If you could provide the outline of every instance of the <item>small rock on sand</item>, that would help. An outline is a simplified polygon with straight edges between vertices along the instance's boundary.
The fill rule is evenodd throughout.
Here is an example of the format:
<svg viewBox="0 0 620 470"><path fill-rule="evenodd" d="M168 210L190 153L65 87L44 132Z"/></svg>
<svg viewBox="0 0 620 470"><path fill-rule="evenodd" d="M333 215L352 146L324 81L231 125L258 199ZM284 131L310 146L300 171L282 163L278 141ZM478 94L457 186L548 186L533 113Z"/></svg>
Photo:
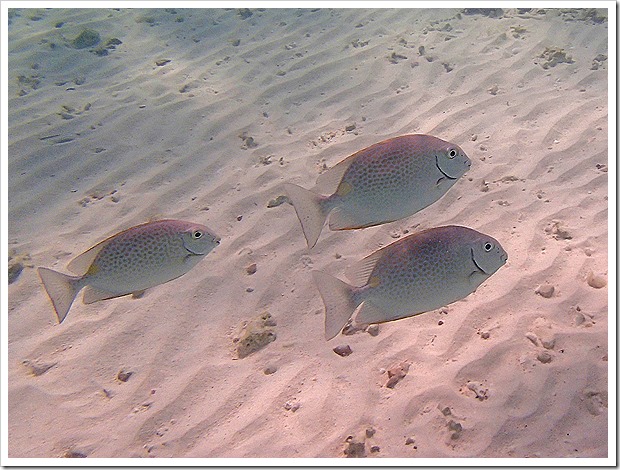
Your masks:
<svg viewBox="0 0 620 470"><path fill-rule="evenodd" d="M348 436L345 442L344 454L348 458L355 458L366 457L365 444L365 440L364 436L354 437L356 436Z"/></svg>
<svg viewBox="0 0 620 470"><path fill-rule="evenodd" d="M277 366L273 365L268 365L263 369L263 373L266 375L270 375L274 374L277 370Z"/></svg>
<svg viewBox="0 0 620 470"><path fill-rule="evenodd" d="M547 69L555 66L561 63L567 63L572 64L574 61L566 52L564 49L556 47L546 47L542 54L538 57L545 61L539 62L543 69Z"/></svg>
<svg viewBox="0 0 620 470"><path fill-rule="evenodd" d="M605 287L607 285L607 281L605 277L601 275L595 274L593 273L595 272L590 271L587 276L587 282L589 286L598 289Z"/></svg>
<svg viewBox="0 0 620 470"><path fill-rule="evenodd" d="M295 400L288 400L284 405L285 410L289 411L296 412L300 407L301 406L299 402Z"/></svg>
<svg viewBox="0 0 620 470"><path fill-rule="evenodd" d="M63 453L62 458L86 458L87 456L86 452L75 450L68 450Z"/></svg>
<svg viewBox="0 0 620 470"><path fill-rule="evenodd" d="M390 367L387 372L388 374L388 380L385 385L385 387L390 388L394 388L396 384L406 376L410 366L410 362L404 361Z"/></svg>
<svg viewBox="0 0 620 470"><path fill-rule="evenodd" d="M276 323L269 312L265 312L252 320L242 322L233 336L234 351L239 359L244 358L251 354L263 348L276 339L276 335L274 327Z"/></svg>
<svg viewBox="0 0 620 470"><path fill-rule="evenodd" d="M133 371L128 371L124 369L122 369L118 372L116 377L118 381L123 382L127 382L132 375L133 375Z"/></svg>
<svg viewBox="0 0 620 470"><path fill-rule="evenodd" d="M350 346L348 345L340 345L333 348L334 352L340 356L344 357L349 355L353 352Z"/></svg>
<svg viewBox="0 0 620 470"><path fill-rule="evenodd" d="M372 336L377 336L379 333L379 325L377 324L371 324L366 328L366 332Z"/></svg>
<svg viewBox="0 0 620 470"><path fill-rule="evenodd" d="M451 438L453 440L459 439L460 436L463 429L462 424L454 420L450 420L447 425L449 430L452 431Z"/></svg>
<svg viewBox="0 0 620 470"><path fill-rule="evenodd" d="M537 356L537 358L541 363L545 364L551 362L552 358L552 356L549 352L545 351L541 351Z"/></svg>
<svg viewBox="0 0 620 470"><path fill-rule="evenodd" d="M541 285L536 288L535 293L539 295L544 298L551 298L554 294L555 289L553 285L545 284L546 285Z"/></svg>

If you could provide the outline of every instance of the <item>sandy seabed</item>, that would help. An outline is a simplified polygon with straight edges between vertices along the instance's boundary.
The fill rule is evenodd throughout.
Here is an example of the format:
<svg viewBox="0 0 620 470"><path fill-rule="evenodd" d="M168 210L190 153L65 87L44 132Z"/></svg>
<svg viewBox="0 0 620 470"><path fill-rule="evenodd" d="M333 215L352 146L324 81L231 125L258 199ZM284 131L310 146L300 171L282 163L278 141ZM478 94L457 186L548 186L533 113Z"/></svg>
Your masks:
<svg viewBox="0 0 620 470"><path fill-rule="evenodd" d="M532 9L493 11L378 9L10 9L8 30L9 74L9 246L18 276L8 287L8 457L342 457L346 454L370 457L608 457L608 27L606 10ZM447 224L464 225L496 237L508 253L508 262L473 294L442 309L326 341L323 336L323 305L310 273L317 268L341 278L350 264L409 232ZM363 230L332 232L325 228L316 247L309 252L293 207L279 199L285 181L311 188L320 172L361 148L391 137L413 133L428 133L460 145L473 161L470 171L438 202L405 220ZM206 224L222 237L222 244L184 277L147 291L142 298L125 297L84 306L79 298L60 326L34 268L41 265L65 272L67 263L95 243L123 229L157 218L177 218ZM271 343L242 359L235 354L240 326L267 312ZM332 348L347 345L353 353L341 358ZM393 373L400 373L400 381L385 386Z"/></svg>

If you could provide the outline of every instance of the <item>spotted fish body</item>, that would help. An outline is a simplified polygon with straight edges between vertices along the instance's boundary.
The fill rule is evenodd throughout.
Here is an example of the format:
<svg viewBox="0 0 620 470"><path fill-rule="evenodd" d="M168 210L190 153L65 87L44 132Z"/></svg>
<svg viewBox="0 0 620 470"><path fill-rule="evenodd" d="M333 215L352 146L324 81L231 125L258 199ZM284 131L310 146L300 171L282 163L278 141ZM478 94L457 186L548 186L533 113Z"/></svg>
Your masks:
<svg viewBox="0 0 620 470"><path fill-rule="evenodd" d="M63 321L79 291L85 287L83 300L86 304L102 300L144 291L146 289L169 281L181 276L191 269L219 243L220 239L203 225L177 220L161 220L136 226L115 235L101 242L69 262L68 269L79 276L70 276L42 267L38 271L45 288L54 306L59 323Z"/></svg>
<svg viewBox="0 0 620 470"><path fill-rule="evenodd" d="M293 184L286 184L285 188L301 222L303 230L310 248L315 245L328 215L330 230L358 229L394 221L407 217L425 208L441 198L456 181L467 171L471 164L470 160L459 146L429 135L414 134L397 137L377 143L348 157L320 176L315 189L310 191ZM328 196L318 194L327 189L334 192Z"/></svg>
<svg viewBox="0 0 620 470"><path fill-rule="evenodd" d="M444 226L430 229L410 235L375 252L353 267L348 276L354 284L362 284L361 287L354 287L319 271L312 273L325 305L326 312L325 333L327 339L333 338L353 315L357 307L362 305L355 318L356 323L364 324L385 322L404 318L439 308L466 297L507 262L507 254L496 239L466 227L456 226Z"/></svg>

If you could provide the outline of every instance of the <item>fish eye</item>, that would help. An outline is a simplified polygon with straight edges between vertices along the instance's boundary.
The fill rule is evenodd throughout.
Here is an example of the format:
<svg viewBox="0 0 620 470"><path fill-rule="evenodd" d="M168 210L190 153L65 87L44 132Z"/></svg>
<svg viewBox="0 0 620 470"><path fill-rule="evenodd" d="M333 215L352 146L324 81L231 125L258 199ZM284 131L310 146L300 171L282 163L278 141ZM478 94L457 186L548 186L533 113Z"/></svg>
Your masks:
<svg viewBox="0 0 620 470"><path fill-rule="evenodd" d="M488 242L484 244L484 249L486 252L490 252L492 250L493 246L493 244L489 242Z"/></svg>
<svg viewBox="0 0 620 470"><path fill-rule="evenodd" d="M457 153L458 152L454 149L450 149L448 155L451 159L456 157Z"/></svg>
<svg viewBox="0 0 620 470"><path fill-rule="evenodd" d="M198 239L202 238L203 234L200 230L195 230L192 235L194 239Z"/></svg>

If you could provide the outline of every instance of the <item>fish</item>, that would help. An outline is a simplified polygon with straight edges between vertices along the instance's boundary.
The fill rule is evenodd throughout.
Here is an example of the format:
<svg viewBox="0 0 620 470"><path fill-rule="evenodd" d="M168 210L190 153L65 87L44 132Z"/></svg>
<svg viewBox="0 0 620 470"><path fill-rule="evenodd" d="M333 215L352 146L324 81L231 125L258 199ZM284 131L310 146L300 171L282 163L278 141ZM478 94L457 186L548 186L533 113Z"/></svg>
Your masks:
<svg viewBox="0 0 620 470"><path fill-rule="evenodd" d="M333 339L351 319L359 306L354 322L362 325L386 322L405 318L440 308L470 295L487 279L506 263L508 255L496 239L467 227L450 225L432 228L415 233L376 251L351 267L346 275L354 285L349 284L322 271L313 271L312 275L325 307L325 340Z"/></svg>
<svg viewBox="0 0 620 470"><path fill-rule="evenodd" d="M64 321L77 294L84 288L83 302L87 304L130 294L138 294L149 288L168 282L185 274L219 244L221 239L204 225L180 220L159 220L138 225L118 233L100 242L72 260L66 267L77 276L64 274L45 267L38 267L38 274L51 301L59 324Z"/></svg>
<svg viewBox="0 0 620 470"><path fill-rule="evenodd" d="M395 137L372 145L349 156L319 176L316 186L310 191L292 183L285 183L284 188L301 224L309 249L315 246L328 216L330 230L344 230L359 229L395 221L413 215L441 198L471 166L471 160L459 146L430 135L414 134Z"/></svg>

